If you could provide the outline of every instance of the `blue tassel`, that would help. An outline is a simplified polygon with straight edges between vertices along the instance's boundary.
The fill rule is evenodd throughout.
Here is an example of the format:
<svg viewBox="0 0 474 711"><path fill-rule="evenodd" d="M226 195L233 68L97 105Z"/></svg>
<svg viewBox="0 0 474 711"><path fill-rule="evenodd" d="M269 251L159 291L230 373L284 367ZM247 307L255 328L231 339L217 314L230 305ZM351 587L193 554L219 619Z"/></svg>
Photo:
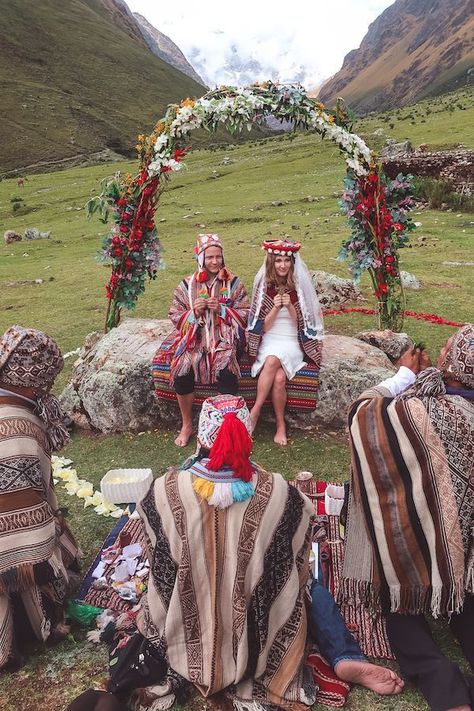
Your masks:
<svg viewBox="0 0 474 711"><path fill-rule="evenodd" d="M245 482L238 480L232 482L232 493L234 502L239 502L244 501L251 497L254 493L254 489L251 482Z"/></svg>

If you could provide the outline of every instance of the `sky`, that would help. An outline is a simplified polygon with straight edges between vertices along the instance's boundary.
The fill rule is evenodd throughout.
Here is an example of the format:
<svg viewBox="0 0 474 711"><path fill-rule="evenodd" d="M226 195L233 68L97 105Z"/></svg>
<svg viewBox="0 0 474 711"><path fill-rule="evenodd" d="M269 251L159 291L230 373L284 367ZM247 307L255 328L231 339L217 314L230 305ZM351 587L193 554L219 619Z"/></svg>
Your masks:
<svg viewBox="0 0 474 711"><path fill-rule="evenodd" d="M176 3L153 0L126 0L131 12L138 12L179 47L210 87L231 82L242 76L247 83L269 79L285 82L300 81L308 90L316 87L339 70L346 54L360 45L369 25L393 0L310 0L287 0L284 10L280 10L278 2L269 3L261 0L180 0Z"/></svg>

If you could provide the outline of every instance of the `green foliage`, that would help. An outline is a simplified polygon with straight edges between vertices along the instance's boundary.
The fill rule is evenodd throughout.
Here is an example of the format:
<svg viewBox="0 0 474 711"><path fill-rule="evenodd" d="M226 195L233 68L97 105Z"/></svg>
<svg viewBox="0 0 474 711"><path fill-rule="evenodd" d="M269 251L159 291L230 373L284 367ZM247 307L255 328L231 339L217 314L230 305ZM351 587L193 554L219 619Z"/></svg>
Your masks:
<svg viewBox="0 0 474 711"><path fill-rule="evenodd" d="M465 212L474 212L474 197L471 195L467 195L454 191L452 185L444 181L433 178L421 177L414 178L415 193L418 198L427 202L431 208L437 209L449 207L455 210Z"/></svg>

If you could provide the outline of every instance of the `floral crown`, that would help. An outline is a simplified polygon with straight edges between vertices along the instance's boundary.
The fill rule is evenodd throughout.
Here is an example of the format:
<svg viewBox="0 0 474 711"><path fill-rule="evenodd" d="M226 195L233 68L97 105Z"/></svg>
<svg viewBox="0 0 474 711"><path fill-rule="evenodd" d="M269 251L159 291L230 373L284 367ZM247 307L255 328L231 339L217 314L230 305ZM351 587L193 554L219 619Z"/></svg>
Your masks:
<svg viewBox="0 0 474 711"><path fill-rule="evenodd" d="M271 254L287 256L294 256L298 252L301 247L301 243L292 241L290 240L278 239L276 240L267 240L262 242L262 247L267 253Z"/></svg>

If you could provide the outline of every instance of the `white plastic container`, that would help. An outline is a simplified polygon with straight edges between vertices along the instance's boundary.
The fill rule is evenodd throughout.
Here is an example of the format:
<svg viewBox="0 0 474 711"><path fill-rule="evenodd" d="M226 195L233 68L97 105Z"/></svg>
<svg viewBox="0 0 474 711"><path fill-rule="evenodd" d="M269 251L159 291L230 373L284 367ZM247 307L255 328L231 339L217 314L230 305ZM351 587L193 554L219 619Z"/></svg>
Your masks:
<svg viewBox="0 0 474 711"><path fill-rule="evenodd" d="M123 503L136 503L141 500L148 490L153 480L153 474L151 469L147 468L135 469L117 469L109 470L104 476L101 481L100 487L103 496L106 501L116 504Z"/></svg>

